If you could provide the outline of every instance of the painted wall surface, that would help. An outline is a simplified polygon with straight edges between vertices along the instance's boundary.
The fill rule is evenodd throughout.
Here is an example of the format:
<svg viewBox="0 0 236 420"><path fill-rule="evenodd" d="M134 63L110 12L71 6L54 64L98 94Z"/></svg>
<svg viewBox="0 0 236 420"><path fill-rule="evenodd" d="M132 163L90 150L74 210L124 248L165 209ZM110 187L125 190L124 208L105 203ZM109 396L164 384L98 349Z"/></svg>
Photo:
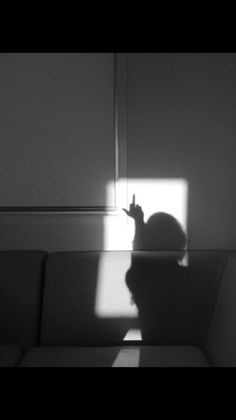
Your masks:
<svg viewBox="0 0 236 420"><path fill-rule="evenodd" d="M188 206L187 210L188 226L188 247L194 249L215 248L236 249L236 167L235 163L236 153L236 54L175 54L171 54L129 54L128 81L128 177L145 179L182 178L188 182Z"/></svg>
<svg viewBox="0 0 236 420"><path fill-rule="evenodd" d="M4 180L0 185L0 206L105 206L105 185L108 180L114 179L114 146L112 140L114 136L114 55L109 53L3 53L0 56L0 179ZM110 205L114 205L114 197L110 197Z"/></svg>
<svg viewBox="0 0 236 420"><path fill-rule="evenodd" d="M150 179L156 181L166 179L184 179L188 186L187 215L188 247L192 249L236 249L236 167L235 163L236 149L236 54L143 54L129 53L128 57L127 80L128 101L127 106L127 165L128 179L144 181ZM0 219L0 249L42 249L50 251L63 250L91 250L104 248L105 225L113 229L117 222L116 216L63 214L59 215L14 215L1 214Z"/></svg>

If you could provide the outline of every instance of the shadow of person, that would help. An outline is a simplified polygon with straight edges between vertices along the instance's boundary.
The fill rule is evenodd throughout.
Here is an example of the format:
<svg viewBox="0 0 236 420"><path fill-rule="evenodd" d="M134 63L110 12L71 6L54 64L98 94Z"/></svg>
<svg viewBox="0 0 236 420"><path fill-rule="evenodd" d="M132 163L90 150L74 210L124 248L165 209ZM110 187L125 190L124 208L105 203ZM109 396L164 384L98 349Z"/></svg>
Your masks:
<svg viewBox="0 0 236 420"><path fill-rule="evenodd" d="M185 325L184 320L186 316L186 301L189 307L188 296L188 286L186 289L186 279L188 276L188 268L181 265L185 253L186 239L186 235L183 229L179 223L172 215L161 212L156 213L151 216L145 224L144 219L144 215L141 207L135 204L134 197L133 202L130 206L129 210L123 209L127 215L133 218L135 223L135 234L133 244L132 262L130 268L126 274L126 284L131 294L133 302L137 307L138 311L138 321L143 343L149 345L167 345L181 343L182 332L178 329L180 325ZM140 366L143 362L141 357Z"/></svg>

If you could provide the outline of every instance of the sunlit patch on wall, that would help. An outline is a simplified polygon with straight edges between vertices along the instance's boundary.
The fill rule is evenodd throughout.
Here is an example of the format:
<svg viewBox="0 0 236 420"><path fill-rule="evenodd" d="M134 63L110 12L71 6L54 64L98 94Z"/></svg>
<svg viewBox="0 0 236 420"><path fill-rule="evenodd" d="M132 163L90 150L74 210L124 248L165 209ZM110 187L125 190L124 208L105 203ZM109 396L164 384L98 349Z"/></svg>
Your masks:
<svg viewBox="0 0 236 420"><path fill-rule="evenodd" d="M135 195L135 203L141 205L144 212L144 221L146 222L151 215L157 212L165 212L175 217L182 227L187 237L187 224L188 192L188 184L186 180L177 178L179 179L156 179L158 180L150 179L129 179L127 183L127 191L128 203L132 203L133 195ZM128 217L128 232L129 237L134 236L134 222ZM185 256L181 265L188 266L187 256Z"/></svg>
<svg viewBox="0 0 236 420"><path fill-rule="evenodd" d="M131 202L133 193L136 197L136 203L142 206L144 212L145 222L154 213L159 211L168 213L174 216L183 226L186 231L187 224L187 201L188 187L186 179L161 179L157 180L149 179L142 180L138 179L130 179L128 182L128 202Z"/></svg>
<svg viewBox="0 0 236 420"><path fill-rule="evenodd" d="M165 212L170 214L176 218L182 226L187 236L187 222L188 188L188 184L186 180L181 178L171 179L138 179L120 180L117 189L117 204L118 210L115 214L104 217L104 250L131 250L134 233L134 222L123 212L122 208L127 208L132 201L134 194L136 203L140 205L144 212L144 220L146 221L153 213L160 212ZM114 193L114 183L110 182L107 186L107 199L109 203L110 196Z"/></svg>

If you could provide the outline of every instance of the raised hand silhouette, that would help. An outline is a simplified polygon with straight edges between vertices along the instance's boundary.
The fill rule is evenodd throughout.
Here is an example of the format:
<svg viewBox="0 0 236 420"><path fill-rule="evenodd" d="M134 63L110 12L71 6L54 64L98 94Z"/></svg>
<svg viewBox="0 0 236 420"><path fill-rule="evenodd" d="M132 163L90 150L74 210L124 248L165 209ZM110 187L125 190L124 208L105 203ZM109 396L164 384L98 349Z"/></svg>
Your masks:
<svg viewBox="0 0 236 420"><path fill-rule="evenodd" d="M132 218L136 221L143 221L144 215L143 211L141 206L135 204L135 194L133 194L133 200L131 204L130 205L129 210L123 208L123 210L128 216Z"/></svg>

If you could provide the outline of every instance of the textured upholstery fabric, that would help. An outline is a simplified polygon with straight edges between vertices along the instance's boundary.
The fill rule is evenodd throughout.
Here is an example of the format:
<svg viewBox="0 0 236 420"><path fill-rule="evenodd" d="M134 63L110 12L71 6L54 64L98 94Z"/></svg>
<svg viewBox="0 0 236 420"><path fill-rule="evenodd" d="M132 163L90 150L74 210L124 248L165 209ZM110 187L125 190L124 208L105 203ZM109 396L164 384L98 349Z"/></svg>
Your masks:
<svg viewBox="0 0 236 420"><path fill-rule="evenodd" d="M206 347L206 353L211 365L216 366L229 367L233 366L236 367L236 255L230 255L219 289L215 310L209 330Z"/></svg>
<svg viewBox="0 0 236 420"><path fill-rule="evenodd" d="M137 261L147 268L143 276L144 283L149 281L149 277L154 275L154 269L148 269L154 261L161 260L175 254L174 252L137 252L132 253L123 251L109 252L68 252L51 254L47 260L42 325L41 344L50 346L99 345L117 345L121 343L128 330L133 328L135 321L125 314L100 316L96 314L96 300L99 280L109 282L112 298L118 300L118 284L122 284L128 290L125 279L142 271L135 268ZM210 252L192 251L187 253L188 267L182 269L183 274L179 277L177 283L174 275L164 279L157 275L155 280L158 286L157 301L156 309L158 314L158 319L150 336L152 341L143 344L161 345L185 345L202 346L205 342L207 333L214 307L219 283L227 257L227 253L221 252ZM101 266L106 268L101 271Z"/></svg>
<svg viewBox="0 0 236 420"><path fill-rule="evenodd" d="M190 346L158 346L154 347L128 346L126 347L51 347L32 348L26 353L19 365L22 367L208 367L207 359L199 348Z"/></svg>
<svg viewBox="0 0 236 420"><path fill-rule="evenodd" d="M15 345L0 345L0 367L13 367L17 366L18 362L19 362L22 355L22 350L20 346Z"/></svg>
<svg viewBox="0 0 236 420"><path fill-rule="evenodd" d="M40 317L42 292L43 274L43 265L46 254L42 252L32 251L4 251L0 253L0 344L6 345L9 344L16 344L24 347L37 345L39 335Z"/></svg>

